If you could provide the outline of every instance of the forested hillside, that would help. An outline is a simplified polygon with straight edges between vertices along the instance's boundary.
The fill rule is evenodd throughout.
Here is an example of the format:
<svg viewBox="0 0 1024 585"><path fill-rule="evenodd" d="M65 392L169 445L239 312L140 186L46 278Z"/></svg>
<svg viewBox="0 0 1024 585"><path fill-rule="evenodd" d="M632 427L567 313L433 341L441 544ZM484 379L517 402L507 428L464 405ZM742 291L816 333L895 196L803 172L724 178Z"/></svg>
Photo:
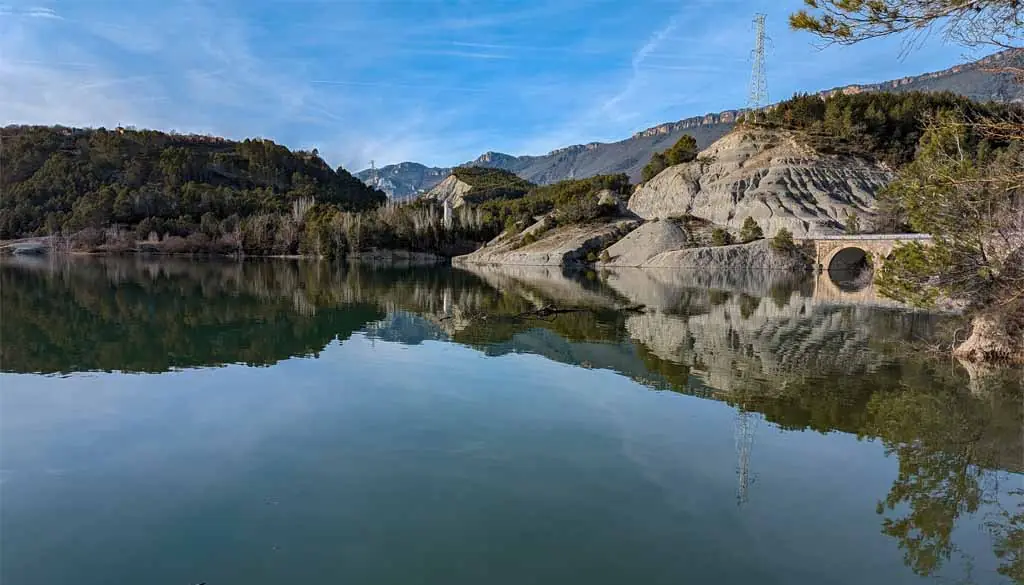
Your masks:
<svg viewBox="0 0 1024 585"><path fill-rule="evenodd" d="M465 199L472 203L480 203L497 199L515 199L521 197L536 186L508 170L494 168L472 167L458 167L451 170L452 174L459 180L469 185L473 188L464 195Z"/></svg>
<svg viewBox="0 0 1024 585"><path fill-rule="evenodd" d="M171 134L147 130L116 130L29 126L10 126L2 129L2 171L0 177L0 239L57 233L71 234L90 229L98 230L117 226L143 240L151 234L181 236L201 233L213 240L235 232L240 238L246 221L261 214L279 224L279 219L316 203L354 211L380 205L385 195L370 188L343 169L332 170L315 152L292 151L271 141L259 139L237 142L215 137Z"/></svg>
<svg viewBox="0 0 1024 585"><path fill-rule="evenodd" d="M824 98L817 95L799 95L778 104L766 112L760 122L803 131L817 151L828 153L854 154L885 162L897 169L914 160L918 145L929 120L941 112L960 112L970 118L989 116L1005 117L1011 112L1021 110L1020 106L990 102L978 103L952 93L931 93L917 92L897 93L873 92L849 95L840 93Z"/></svg>

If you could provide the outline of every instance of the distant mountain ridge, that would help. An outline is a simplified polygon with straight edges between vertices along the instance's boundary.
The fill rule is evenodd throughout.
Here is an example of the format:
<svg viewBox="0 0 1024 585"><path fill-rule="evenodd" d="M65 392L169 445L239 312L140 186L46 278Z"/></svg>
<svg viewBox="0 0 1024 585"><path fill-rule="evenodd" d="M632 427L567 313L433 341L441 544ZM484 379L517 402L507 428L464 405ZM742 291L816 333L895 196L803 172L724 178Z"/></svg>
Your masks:
<svg viewBox="0 0 1024 585"><path fill-rule="evenodd" d="M611 143L594 142L555 149L545 155L516 156L495 152L488 152L460 166L476 166L505 169L537 184L547 184L570 178L583 178L606 173L626 173L635 182L639 180L641 170L654 152L668 148L684 134L692 135L702 150L730 131L743 110L732 109L657 125L635 133L628 139ZM1010 73L991 71L1002 66L1024 67L1024 50L1005 50L973 62L954 66L943 70L878 83L837 87L816 93L823 97L841 93L849 94L882 91L902 92L915 91L937 92L949 91L976 101L1024 102L1024 86L1015 82ZM375 170L379 187L393 197L403 199L428 191L450 174L452 167L429 167L413 162L404 162ZM372 182L374 173L368 169L355 174L363 181Z"/></svg>

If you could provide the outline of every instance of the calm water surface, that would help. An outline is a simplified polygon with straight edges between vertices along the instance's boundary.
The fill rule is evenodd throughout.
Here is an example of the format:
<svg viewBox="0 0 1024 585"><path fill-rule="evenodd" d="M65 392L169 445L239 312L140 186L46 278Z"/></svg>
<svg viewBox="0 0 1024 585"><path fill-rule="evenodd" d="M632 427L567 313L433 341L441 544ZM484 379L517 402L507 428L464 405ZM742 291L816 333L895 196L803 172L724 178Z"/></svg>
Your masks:
<svg viewBox="0 0 1024 585"><path fill-rule="evenodd" d="M1024 582L1024 497L1021 371L968 372L950 361L925 359L909 348L950 335L948 318L822 298L816 283L759 276L630 271L574 276L544 269L368 270L317 263L255 262L245 264L132 259L84 259L67 262L9 260L0 265L0 491L0 581L8 585L358 583L588 583L855 584ZM539 319L528 312L546 304L580 309Z"/></svg>

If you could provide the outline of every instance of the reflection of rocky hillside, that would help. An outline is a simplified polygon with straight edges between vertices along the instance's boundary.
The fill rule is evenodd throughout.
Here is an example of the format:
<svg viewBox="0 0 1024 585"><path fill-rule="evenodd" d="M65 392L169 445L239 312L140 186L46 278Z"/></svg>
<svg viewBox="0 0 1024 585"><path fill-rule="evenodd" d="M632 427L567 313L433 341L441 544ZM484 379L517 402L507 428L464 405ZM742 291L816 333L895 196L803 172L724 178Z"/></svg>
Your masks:
<svg viewBox="0 0 1024 585"><path fill-rule="evenodd" d="M476 276L496 290L506 294L513 294L521 297L537 307L553 304L562 306L611 308L616 305L615 297L607 290L599 290L594 286L586 286L586 280L558 266L515 266L493 265L468 265L459 268Z"/></svg>
<svg viewBox="0 0 1024 585"><path fill-rule="evenodd" d="M613 290L633 303L637 303L662 312L670 311L697 291L712 289L742 293L759 297L771 297L785 303L794 294L810 296L813 290L813 281L805 274L780 271L729 271L685 270L662 268L618 268L602 271L602 280Z"/></svg>
<svg viewBox="0 0 1024 585"><path fill-rule="evenodd" d="M621 329L608 330L595 326L589 335L581 329L589 317L577 314L560 315L545 321L529 320L498 324L494 317L470 330L493 335L488 346L531 352L533 329L550 329L568 340L619 343L624 340L636 347L606 364L591 350L560 350L559 354L575 356L573 363L588 362L592 367L614 369L637 378L661 368L699 372L704 383L719 391L732 391L738 383L765 387L807 370L822 375L850 376L874 372L891 363L892 358L880 350L883 344L929 336L935 317L925 315L860 307L819 304L810 296L812 281L787 273L710 273L625 269L606 272L603 276L604 287L594 284L584 287L587 280L540 268L486 267L480 277L508 295L520 295L536 306L585 307L605 310L634 303L646 306L644 312L612 312L621 323ZM687 376L682 377L684 384L691 384Z"/></svg>
<svg viewBox="0 0 1024 585"><path fill-rule="evenodd" d="M737 384L768 387L791 376L806 372L847 376L863 375L888 365L893 359L879 350L883 341L895 342L914 333L927 333L931 326L927 316L894 313L882 314L869 309L818 305L806 297L794 295L784 304L748 295L711 291L691 298L691 313L686 316L652 312L628 317L625 326L631 338L647 347L661 359L686 365L703 377L708 385L722 391L732 391ZM898 333L895 338L885 336L885 330Z"/></svg>
<svg viewBox="0 0 1024 585"><path fill-rule="evenodd" d="M415 345L430 340L447 340L449 335L433 321L415 314L403 311L396 311L387 314L384 319L368 324L366 328L367 337L380 340Z"/></svg>

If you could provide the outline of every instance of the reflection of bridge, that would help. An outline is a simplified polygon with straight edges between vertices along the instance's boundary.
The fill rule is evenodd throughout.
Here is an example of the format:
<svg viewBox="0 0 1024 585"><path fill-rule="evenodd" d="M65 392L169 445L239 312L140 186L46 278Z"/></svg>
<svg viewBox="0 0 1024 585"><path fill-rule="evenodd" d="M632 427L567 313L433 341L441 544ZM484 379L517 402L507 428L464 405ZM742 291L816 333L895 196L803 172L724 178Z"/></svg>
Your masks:
<svg viewBox="0 0 1024 585"><path fill-rule="evenodd" d="M859 273L865 263L874 268L880 267L891 253L903 243L917 241L930 243L932 236L925 234L863 234L861 235L823 236L804 239L815 243L815 263L819 272L815 284L814 297L819 300L849 302L862 304L899 305L897 303L879 295L874 286Z"/></svg>
<svg viewBox="0 0 1024 585"><path fill-rule="evenodd" d="M814 285L813 300L831 304L854 304L880 306L903 307L903 304L883 296L879 294L877 288L869 281L864 283L857 287L840 286L830 275L828 271L822 271L817 274Z"/></svg>

